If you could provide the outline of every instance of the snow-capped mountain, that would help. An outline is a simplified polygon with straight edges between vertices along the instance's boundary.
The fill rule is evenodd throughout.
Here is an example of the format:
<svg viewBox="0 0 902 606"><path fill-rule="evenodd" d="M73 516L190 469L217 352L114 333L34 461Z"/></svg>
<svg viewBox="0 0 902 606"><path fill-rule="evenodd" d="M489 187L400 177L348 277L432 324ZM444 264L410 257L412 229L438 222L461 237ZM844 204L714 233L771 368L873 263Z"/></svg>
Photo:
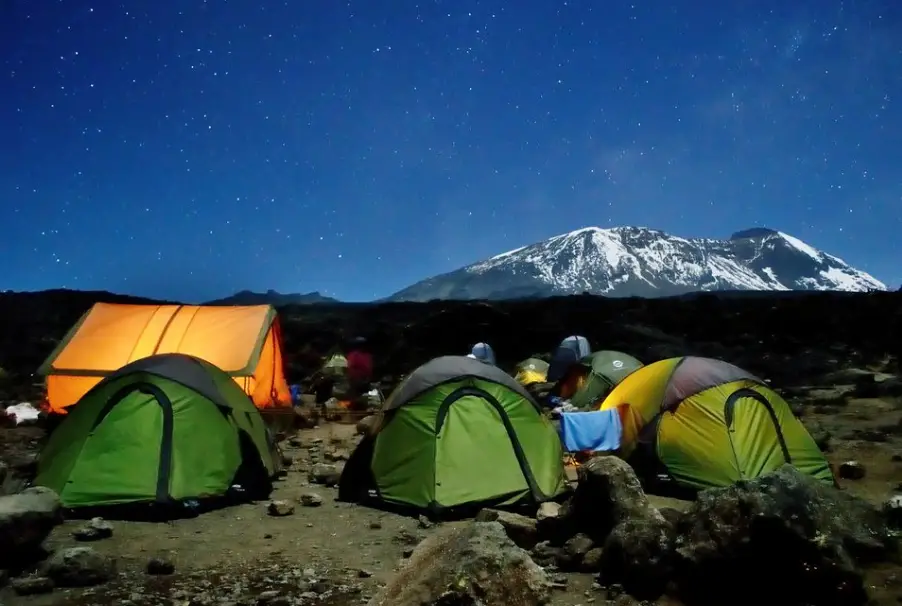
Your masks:
<svg viewBox="0 0 902 606"><path fill-rule="evenodd" d="M746 290L766 291L813 290L867 291L888 289L883 283L866 273L850 266L841 259L816 249L789 234L764 228L754 228L735 233L727 240L677 237L654 229L627 226L608 229L588 227L497 255L489 259L417 283L391 296L392 301L424 301L434 299L501 299L589 293L614 297L635 296L652 297L677 295L701 291Z"/></svg>

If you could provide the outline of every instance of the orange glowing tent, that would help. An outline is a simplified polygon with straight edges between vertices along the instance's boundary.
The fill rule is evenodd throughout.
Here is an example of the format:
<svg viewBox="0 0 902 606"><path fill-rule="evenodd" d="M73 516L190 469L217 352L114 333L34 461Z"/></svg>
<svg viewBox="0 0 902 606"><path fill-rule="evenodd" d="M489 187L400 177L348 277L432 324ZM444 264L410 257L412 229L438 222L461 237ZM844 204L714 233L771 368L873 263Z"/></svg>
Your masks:
<svg viewBox="0 0 902 606"><path fill-rule="evenodd" d="M276 311L271 305L239 306L144 305L96 303L73 327L41 366L38 372L46 377L47 403L52 412L63 413L103 378L129 363L155 354L180 353L202 358L228 373L260 409L291 406L291 396L284 372L281 344L281 331Z"/></svg>

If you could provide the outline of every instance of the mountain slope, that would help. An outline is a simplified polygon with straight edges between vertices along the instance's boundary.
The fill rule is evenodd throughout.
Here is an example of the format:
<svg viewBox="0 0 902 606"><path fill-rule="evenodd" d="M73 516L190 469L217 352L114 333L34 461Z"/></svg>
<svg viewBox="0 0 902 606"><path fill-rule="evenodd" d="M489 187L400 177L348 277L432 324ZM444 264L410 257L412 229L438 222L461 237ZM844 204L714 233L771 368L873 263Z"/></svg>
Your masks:
<svg viewBox="0 0 902 606"><path fill-rule="evenodd" d="M305 294L296 293L284 294L271 290L264 293L260 293L244 290L227 297L207 302L206 305L260 305L267 304L275 306L316 304L329 303L337 303L339 300L322 295L318 291Z"/></svg>
<svg viewBox="0 0 902 606"><path fill-rule="evenodd" d="M577 294L585 292L609 296L668 296L700 291L740 290L786 291L791 290L835 290L852 291L887 290L885 285L866 273L853 268L837 257L824 253L785 233L763 228L754 228L735 233L727 240L679 237L645 227L620 227L608 229L588 227L504 253L454 271L419 282L392 295L391 301L423 301L433 299L502 299Z"/></svg>

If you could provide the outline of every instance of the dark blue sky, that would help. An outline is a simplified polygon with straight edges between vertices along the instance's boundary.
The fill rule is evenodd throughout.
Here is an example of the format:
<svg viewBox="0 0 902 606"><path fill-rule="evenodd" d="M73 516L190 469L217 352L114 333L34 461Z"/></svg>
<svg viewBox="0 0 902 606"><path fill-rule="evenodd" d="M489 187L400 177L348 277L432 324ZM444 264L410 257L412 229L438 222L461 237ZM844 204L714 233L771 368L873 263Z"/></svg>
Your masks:
<svg viewBox="0 0 902 606"><path fill-rule="evenodd" d="M179 0L106 2L9 0L0 4L0 193L3 228L0 287L19 290L69 286L202 301L242 289L325 292L343 299L362 300L389 294L419 279L584 225L646 225L684 236L724 237L747 226L766 225L792 234L896 286L902 281L902 171L902 4L894 0L839 2L829 0L555 1L446 0L435 2L396 0L254 2L243 0Z"/></svg>

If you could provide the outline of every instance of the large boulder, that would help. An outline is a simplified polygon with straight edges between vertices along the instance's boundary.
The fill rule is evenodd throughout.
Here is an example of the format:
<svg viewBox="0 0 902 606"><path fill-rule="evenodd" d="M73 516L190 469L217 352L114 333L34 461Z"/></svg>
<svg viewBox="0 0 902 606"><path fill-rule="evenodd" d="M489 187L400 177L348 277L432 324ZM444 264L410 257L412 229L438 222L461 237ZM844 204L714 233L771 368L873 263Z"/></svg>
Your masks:
<svg viewBox="0 0 902 606"><path fill-rule="evenodd" d="M398 574L369 602L367 606L543 606L550 602L551 583L543 569L509 539L500 523L493 522L473 522L461 527L450 526L442 529L419 544Z"/></svg>
<svg viewBox="0 0 902 606"><path fill-rule="evenodd" d="M860 499L804 474L787 465L772 473L725 488L703 491L679 523L676 534L674 557L675 580L687 602L730 603L740 586L744 598L755 603L772 603L818 605L841 604L852 606L865 604L868 599L859 565L894 558L896 543L880 510Z"/></svg>
<svg viewBox="0 0 902 606"><path fill-rule="evenodd" d="M604 585L619 584L629 593L637 597L653 599L663 593L669 574L668 566L672 526L648 500L632 467L620 458L612 456L599 456L591 459L578 469L578 485L573 497L560 512L565 521L557 524L582 533L603 551L600 558L596 558L600 580ZM569 565L585 568L580 562L572 561Z"/></svg>
<svg viewBox="0 0 902 606"><path fill-rule="evenodd" d="M60 499L54 491L43 487L33 487L12 495L0 496L0 569L26 564L28 560L41 554L41 545L53 528L63 521Z"/></svg>

